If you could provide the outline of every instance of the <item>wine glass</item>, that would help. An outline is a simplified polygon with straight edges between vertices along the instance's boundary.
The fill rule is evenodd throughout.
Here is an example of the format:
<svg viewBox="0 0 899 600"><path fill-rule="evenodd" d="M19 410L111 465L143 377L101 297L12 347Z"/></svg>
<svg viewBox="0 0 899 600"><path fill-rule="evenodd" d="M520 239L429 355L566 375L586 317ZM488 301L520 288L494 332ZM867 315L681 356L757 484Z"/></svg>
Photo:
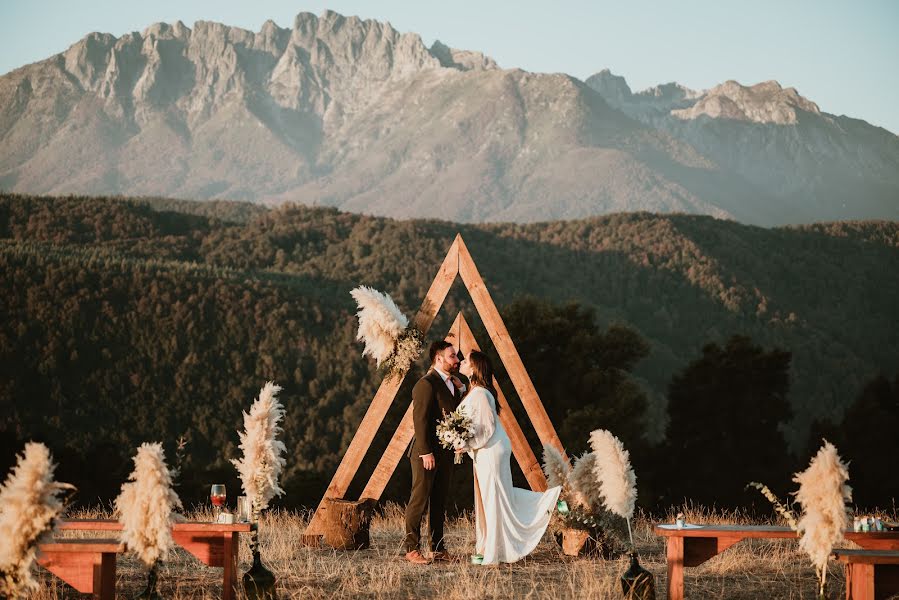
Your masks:
<svg viewBox="0 0 899 600"><path fill-rule="evenodd" d="M216 508L215 512L216 516L215 521L217 521L226 500L226 488L224 484L212 484L210 492L210 499L212 503Z"/></svg>

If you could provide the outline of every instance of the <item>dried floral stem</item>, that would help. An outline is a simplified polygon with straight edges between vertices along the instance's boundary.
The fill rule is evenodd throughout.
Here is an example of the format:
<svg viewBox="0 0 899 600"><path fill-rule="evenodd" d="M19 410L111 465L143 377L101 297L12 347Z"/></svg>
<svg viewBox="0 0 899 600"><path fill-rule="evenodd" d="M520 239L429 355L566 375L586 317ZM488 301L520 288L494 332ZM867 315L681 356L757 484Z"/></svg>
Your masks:
<svg viewBox="0 0 899 600"><path fill-rule="evenodd" d="M795 495L804 512L797 524L801 537L799 545L810 557L818 575L820 584L819 593L823 596L827 572L827 563L834 545L843 539L843 533L848 525L847 502L851 501L851 489L846 483L849 477L847 466L841 459L833 445L825 440L824 444L812 459L808 468L804 471L796 474L793 481L801 485Z"/></svg>
<svg viewBox="0 0 899 600"><path fill-rule="evenodd" d="M751 482L746 486L758 489L767 500L773 505L775 512L781 516L792 530L798 531L798 525L795 514L790 509L780 502L777 496L764 484L757 482Z"/></svg>
<svg viewBox="0 0 899 600"><path fill-rule="evenodd" d="M70 484L55 482L53 478L55 467L48 449L41 443L28 443L19 457L17 463L0 488L0 597L16 598L36 589L37 585L30 572L40 541L50 534L66 503L58 497L63 490L75 490Z"/></svg>
<svg viewBox="0 0 899 600"><path fill-rule="evenodd" d="M248 412L243 413L244 431L239 433L243 455L240 459L232 460L240 475L243 490L250 503L251 509L251 522L257 523L261 512L266 509L273 497L285 494L279 483L279 477L286 463L282 455L286 450L285 445L276 438L282 430L279 424L284 416L284 408L275 396L282 388L271 382L267 382Z"/></svg>
<svg viewBox="0 0 899 600"><path fill-rule="evenodd" d="M121 492L115 501L115 508L123 527L121 539L149 568L159 560L165 557L175 544L171 534L171 526L174 521L174 510L182 508L181 501L173 489L173 475L166 465L164 452L161 443L144 443L138 449L134 459L135 468L129 477L129 481L122 485Z"/></svg>
<svg viewBox="0 0 899 600"><path fill-rule="evenodd" d="M630 464L628 452L618 438L608 431L604 430L596 430L591 433L590 443L596 456L594 468L595 477L600 484L600 492L607 509L627 520L630 541L633 548L633 538L630 526L630 520L633 516L637 493L636 486L636 476Z"/></svg>

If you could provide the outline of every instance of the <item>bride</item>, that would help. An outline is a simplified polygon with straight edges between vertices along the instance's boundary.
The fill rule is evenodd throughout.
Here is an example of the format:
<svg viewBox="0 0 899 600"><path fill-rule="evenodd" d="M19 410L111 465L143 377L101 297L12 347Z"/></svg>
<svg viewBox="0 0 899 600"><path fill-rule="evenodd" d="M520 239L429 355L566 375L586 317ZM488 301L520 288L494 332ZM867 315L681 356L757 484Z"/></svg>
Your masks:
<svg viewBox="0 0 899 600"><path fill-rule="evenodd" d="M460 372L469 378L471 389L458 408L471 418L474 428L474 436L459 452L467 452L473 458L475 479L476 534L476 554L483 556L482 565L516 561L533 551L546 531L562 487L555 487L541 493L513 487L510 462L511 443L498 417L499 408L493 386L493 371L489 358L481 352L473 351L460 365Z"/></svg>

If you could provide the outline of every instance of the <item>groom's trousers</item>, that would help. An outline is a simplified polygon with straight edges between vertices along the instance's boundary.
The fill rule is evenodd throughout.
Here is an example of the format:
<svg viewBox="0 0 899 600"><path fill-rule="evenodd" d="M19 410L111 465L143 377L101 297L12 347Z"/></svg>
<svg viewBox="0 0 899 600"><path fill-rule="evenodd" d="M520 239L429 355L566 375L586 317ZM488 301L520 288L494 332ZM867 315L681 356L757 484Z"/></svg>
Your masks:
<svg viewBox="0 0 899 600"><path fill-rule="evenodd" d="M405 551L409 552L420 549L421 525L426 505L429 505L429 516L430 550L435 551L446 551L444 540L444 528L446 501L450 486L452 473L454 465L452 452L441 451L435 454L437 463L435 469L429 471L424 468L421 458L417 456L410 456L412 471L412 490L405 514Z"/></svg>

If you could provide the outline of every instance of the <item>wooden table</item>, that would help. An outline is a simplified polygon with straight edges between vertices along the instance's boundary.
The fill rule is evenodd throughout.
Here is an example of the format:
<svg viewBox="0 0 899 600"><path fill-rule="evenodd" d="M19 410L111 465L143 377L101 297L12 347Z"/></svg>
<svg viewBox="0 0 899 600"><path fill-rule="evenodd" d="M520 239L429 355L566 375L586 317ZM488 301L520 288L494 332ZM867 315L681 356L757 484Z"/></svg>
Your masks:
<svg viewBox="0 0 899 600"><path fill-rule="evenodd" d="M864 550L840 549L833 552L834 557L842 562L846 563L846 600L882 600L899 593L899 552L883 550Z"/></svg>
<svg viewBox="0 0 899 600"><path fill-rule="evenodd" d="M116 555L124 550L121 543L114 539L64 539L39 544L38 563L81 593L91 594L101 600L115 600L116 569Z"/></svg>
<svg viewBox="0 0 899 600"><path fill-rule="evenodd" d="M238 568L239 534L249 532L252 526L247 523L224 524L201 522L183 522L172 524L172 535L175 542L205 564L214 567L223 567L223 600L233 600L238 581ZM122 525L116 520L78 519L60 520L57 524L57 530L98 531L121 531Z"/></svg>
<svg viewBox="0 0 899 600"><path fill-rule="evenodd" d="M685 567L695 567L726 550L733 545L745 539L758 538L777 538L798 539L796 532L787 527L735 525L687 525L679 530L675 525L655 525L654 534L667 538L667 597L671 600L683 600L684 594L683 571ZM845 538L867 549L899 551L899 531L867 532L846 531Z"/></svg>

